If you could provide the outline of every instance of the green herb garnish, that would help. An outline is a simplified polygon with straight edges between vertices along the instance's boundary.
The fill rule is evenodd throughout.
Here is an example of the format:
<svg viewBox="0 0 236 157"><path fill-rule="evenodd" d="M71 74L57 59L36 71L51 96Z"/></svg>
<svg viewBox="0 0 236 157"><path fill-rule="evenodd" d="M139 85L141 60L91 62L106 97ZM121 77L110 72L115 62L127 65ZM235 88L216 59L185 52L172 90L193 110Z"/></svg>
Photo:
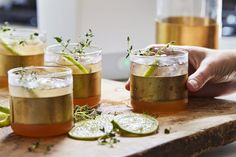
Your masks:
<svg viewBox="0 0 236 157"><path fill-rule="evenodd" d="M172 128L165 128L164 131L165 134L169 134L171 129Z"/></svg>
<svg viewBox="0 0 236 157"><path fill-rule="evenodd" d="M161 47L156 50L154 48L150 48L147 50L139 50L135 52L133 51L133 47L130 43L130 38L128 35L127 40L128 46L126 58L127 58L132 54L143 56L160 56L164 54L165 50L169 48L170 46L171 45L175 43L175 42L172 41L167 44L166 45L166 46ZM148 77L152 75L157 67L159 66L159 62L156 58L155 60L150 66L149 64L149 68L145 71L143 76L146 77Z"/></svg>
<svg viewBox="0 0 236 157"><path fill-rule="evenodd" d="M76 106L74 110L74 122L78 122L82 120L93 119L94 119L99 115L102 113L93 108L91 108L86 105L84 106Z"/></svg>
<svg viewBox="0 0 236 157"><path fill-rule="evenodd" d="M40 144L40 143L41 142L37 141L33 143L31 143L33 144L29 146L28 149L29 152L34 152L39 148Z"/></svg>
<svg viewBox="0 0 236 157"><path fill-rule="evenodd" d="M54 146L53 144L50 144L46 145L46 147L45 154L49 153L52 149Z"/></svg>
<svg viewBox="0 0 236 157"><path fill-rule="evenodd" d="M101 145L109 145L111 148L115 146L113 145L117 143L121 141L118 139L117 138L118 134L117 136L117 131L113 130L109 132L105 132L105 128L101 128L100 130L105 133L106 133L105 136L103 136L98 139L98 143Z"/></svg>
<svg viewBox="0 0 236 157"><path fill-rule="evenodd" d="M132 53L133 49L133 47L130 43L130 37L128 35L127 40L128 46L126 58L128 58L131 53Z"/></svg>
<svg viewBox="0 0 236 157"><path fill-rule="evenodd" d="M90 72L82 65L82 64L78 62L78 56L81 55L85 54L85 49L91 47L92 39L94 36L91 29L89 29L89 32L85 34L85 38L78 42L77 45L75 45L73 49L69 49L68 47L70 43L70 39L63 42L63 39L60 37L54 37L54 38L56 41L58 43L63 47L62 54L65 59L69 61L80 69L82 73L86 74Z"/></svg>

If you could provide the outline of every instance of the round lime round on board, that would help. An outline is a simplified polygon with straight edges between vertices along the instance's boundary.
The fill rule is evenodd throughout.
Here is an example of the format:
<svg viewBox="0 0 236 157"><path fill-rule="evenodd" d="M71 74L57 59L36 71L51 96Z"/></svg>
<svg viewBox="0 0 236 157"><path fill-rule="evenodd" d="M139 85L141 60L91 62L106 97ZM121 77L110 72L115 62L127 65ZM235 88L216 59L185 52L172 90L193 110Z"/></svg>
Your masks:
<svg viewBox="0 0 236 157"><path fill-rule="evenodd" d="M113 122L120 130L131 135L148 135L157 132L159 125L158 121L153 117L144 114L130 113L123 113L125 114L120 114L114 117Z"/></svg>
<svg viewBox="0 0 236 157"><path fill-rule="evenodd" d="M105 121L112 122L112 120L113 120L115 116L112 114L102 114L98 116L97 115L96 120Z"/></svg>
<svg viewBox="0 0 236 157"><path fill-rule="evenodd" d="M0 127L4 127L10 125L10 115L5 113L0 112Z"/></svg>
<svg viewBox="0 0 236 157"><path fill-rule="evenodd" d="M113 127L112 123L109 121L96 120L92 119L93 120L86 120L78 122L75 125L69 133L69 136L76 139L85 140L95 140L103 136L107 134L105 133L112 131ZM104 131L101 130L104 129Z"/></svg>

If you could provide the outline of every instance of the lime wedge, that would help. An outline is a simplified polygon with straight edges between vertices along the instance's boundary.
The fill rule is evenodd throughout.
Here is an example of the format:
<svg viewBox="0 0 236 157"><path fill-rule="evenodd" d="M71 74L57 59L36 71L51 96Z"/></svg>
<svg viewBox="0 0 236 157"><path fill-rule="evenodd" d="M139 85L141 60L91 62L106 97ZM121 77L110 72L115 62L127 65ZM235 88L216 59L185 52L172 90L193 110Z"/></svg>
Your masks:
<svg viewBox="0 0 236 157"><path fill-rule="evenodd" d="M5 114L10 114L10 109L6 107L0 105L0 112L7 113Z"/></svg>
<svg viewBox="0 0 236 157"><path fill-rule="evenodd" d="M89 72L83 65L78 62L71 56L69 54L63 53L63 57L69 61L77 67L79 68L82 73L86 74L90 73Z"/></svg>
<svg viewBox="0 0 236 157"><path fill-rule="evenodd" d="M157 67L158 65L158 60L155 60L152 65L148 66L150 67L145 71L144 76L144 77L148 77L151 76Z"/></svg>
<svg viewBox="0 0 236 157"><path fill-rule="evenodd" d="M120 114L116 116L115 116L113 121L114 125L118 127L119 128L121 132L130 134L135 135L148 135L157 132L159 125L158 121L153 117L147 115L134 113L123 113L125 114Z"/></svg>
<svg viewBox="0 0 236 157"><path fill-rule="evenodd" d="M10 115L5 113L0 112L0 127L4 127L10 125Z"/></svg>
<svg viewBox="0 0 236 157"><path fill-rule="evenodd" d="M22 55L18 52L12 47L7 43L7 41L2 38L0 38L1 43L4 48L10 52L12 53L10 54L16 55L20 55L18 56Z"/></svg>
<svg viewBox="0 0 236 157"><path fill-rule="evenodd" d="M93 120L89 120L81 121L77 123L75 123L75 125L69 133L69 136L76 139L85 140L94 140L98 139L98 138L106 135L106 133L112 131L113 127L112 123L108 121L97 120L91 119ZM104 129L104 131L101 130Z"/></svg>

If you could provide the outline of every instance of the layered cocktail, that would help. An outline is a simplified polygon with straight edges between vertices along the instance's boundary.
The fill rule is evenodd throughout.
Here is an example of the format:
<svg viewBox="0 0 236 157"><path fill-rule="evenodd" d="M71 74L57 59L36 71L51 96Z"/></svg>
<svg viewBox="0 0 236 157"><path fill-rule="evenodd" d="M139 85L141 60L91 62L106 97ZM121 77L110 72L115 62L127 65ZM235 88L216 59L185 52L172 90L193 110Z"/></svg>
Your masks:
<svg viewBox="0 0 236 157"><path fill-rule="evenodd" d="M86 45L87 44L82 42L74 43L67 42L63 43L60 39L57 40L61 43L47 47L45 57L45 64L51 66L63 66L71 68L73 72L73 97L75 105L87 105L91 107L95 107L99 105L101 97L101 58L102 60L101 53L101 49L96 47L90 46L90 44ZM86 39L86 41L91 41Z"/></svg>
<svg viewBox="0 0 236 157"><path fill-rule="evenodd" d="M130 85L131 89L131 103L135 111L140 112L162 113L173 112L183 110L188 102L188 97L187 93L186 84L188 73L188 54L185 50L176 48L162 47L153 47L142 50L138 50L131 54L130 53L131 67Z"/></svg>
<svg viewBox="0 0 236 157"><path fill-rule="evenodd" d="M8 74L10 100L11 114L11 126L14 132L19 135L34 137L54 136L66 133L71 129L72 125L73 116L72 115L73 110L72 97L72 81L73 81L71 69L67 68L55 67L27 67L25 68L16 68L9 71Z"/></svg>
<svg viewBox="0 0 236 157"><path fill-rule="evenodd" d="M7 81L7 71L13 68L20 67L30 66L34 65L36 66L40 66L44 64L44 51L46 38L44 34L38 32L33 30L21 29L14 29L6 26L2 26L0 30L0 84L0 88L3 88L8 86Z"/></svg>

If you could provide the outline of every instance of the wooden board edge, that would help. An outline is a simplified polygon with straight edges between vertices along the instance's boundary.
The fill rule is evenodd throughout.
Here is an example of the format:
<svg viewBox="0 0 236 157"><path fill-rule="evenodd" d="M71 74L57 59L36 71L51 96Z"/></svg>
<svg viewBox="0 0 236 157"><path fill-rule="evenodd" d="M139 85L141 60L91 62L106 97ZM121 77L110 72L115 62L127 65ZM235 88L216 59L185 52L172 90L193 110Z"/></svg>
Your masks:
<svg viewBox="0 0 236 157"><path fill-rule="evenodd" d="M232 121L207 129L191 135L187 137L180 138L164 144L146 150L142 152L139 152L135 154L129 155L131 157L138 157L140 156L151 157L155 156L160 157L164 156L165 157L174 157L172 156L178 157L193 156L198 156L203 153L206 152L211 151L217 148L218 147L234 142L236 139L236 120ZM186 147L181 147L184 145Z"/></svg>

